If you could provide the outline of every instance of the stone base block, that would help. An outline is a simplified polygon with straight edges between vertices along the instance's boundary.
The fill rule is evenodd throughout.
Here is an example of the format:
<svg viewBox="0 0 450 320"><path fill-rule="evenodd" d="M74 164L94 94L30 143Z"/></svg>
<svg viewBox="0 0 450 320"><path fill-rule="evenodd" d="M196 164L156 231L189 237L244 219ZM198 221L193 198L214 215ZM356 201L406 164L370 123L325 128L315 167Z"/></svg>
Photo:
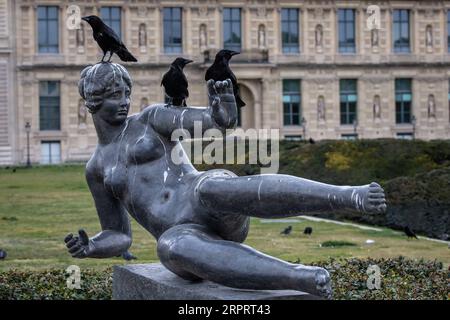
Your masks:
<svg viewBox="0 0 450 320"><path fill-rule="evenodd" d="M113 299L120 300L313 300L318 299L318 297L302 292L291 290L246 290L231 288L207 281L195 282L190 282L179 277L168 270L159 263L153 264L136 264L120 266L115 266L113 274Z"/></svg>

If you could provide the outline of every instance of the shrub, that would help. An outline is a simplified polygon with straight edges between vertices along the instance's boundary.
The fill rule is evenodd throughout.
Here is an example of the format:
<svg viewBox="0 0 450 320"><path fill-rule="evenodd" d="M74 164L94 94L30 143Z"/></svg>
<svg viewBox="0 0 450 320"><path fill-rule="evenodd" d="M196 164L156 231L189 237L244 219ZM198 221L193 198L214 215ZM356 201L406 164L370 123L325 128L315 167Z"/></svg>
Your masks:
<svg viewBox="0 0 450 320"><path fill-rule="evenodd" d="M356 244L351 242L345 241L326 241L321 244L322 247L334 247L351 246L356 246Z"/></svg>
<svg viewBox="0 0 450 320"><path fill-rule="evenodd" d="M83 270L81 278L81 289L68 289L67 282L68 274L59 269L53 269L42 271L27 271L11 270L0 274L0 300L50 300L73 299L93 299L98 300L111 299L112 270L108 269L103 271L93 270Z"/></svg>
<svg viewBox="0 0 450 320"><path fill-rule="evenodd" d="M443 269L442 263L435 261L417 261L400 257L393 259L345 259L337 260L333 259L313 264L324 267L329 271L332 279L334 294L334 299L342 300L351 299L433 299L448 300L448 283L449 272ZM0 300L25 299L112 299L112 269L106 270L83 270L82 277L81 290L68 289L66 285L67 274L59 270L35 271L25 271L11 270L0 274ZM372 265L377 265L381 272L381 288L377 290L369 290L366 284L368 277L367 268Z"/></svg>
<svg viewBox="0 0 450 320"><path fill-rule="evenodd" d="M328 260L330 261L315 263L329 270L332 279L334 295L334 299L343 300L430 300L442 300L449 299L448 286L449 271L443 269L442 263L435 261L412 260L402 257L391 259L356 259ZM367 284L368 275L367 270L370 265L376 265L380 268L381 282L381 288L378 290L372 290L368 289Z"/></svg>

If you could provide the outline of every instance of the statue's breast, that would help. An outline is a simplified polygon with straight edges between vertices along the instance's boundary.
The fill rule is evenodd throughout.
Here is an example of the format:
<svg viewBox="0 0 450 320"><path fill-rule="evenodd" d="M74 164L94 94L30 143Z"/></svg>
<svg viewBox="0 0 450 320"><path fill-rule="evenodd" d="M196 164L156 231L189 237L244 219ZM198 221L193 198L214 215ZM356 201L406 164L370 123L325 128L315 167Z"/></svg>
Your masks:
<svg viewBox="0 0 450 320"><path fill-rule="evenodd" d="M138 164L147 163L158 159L164 156L166 147L164 143L160 137L155 133L151 134L150 132L138 137L133 144L128 146L128 150L127 154L128 158L128 162L131 164Z"/></svg>

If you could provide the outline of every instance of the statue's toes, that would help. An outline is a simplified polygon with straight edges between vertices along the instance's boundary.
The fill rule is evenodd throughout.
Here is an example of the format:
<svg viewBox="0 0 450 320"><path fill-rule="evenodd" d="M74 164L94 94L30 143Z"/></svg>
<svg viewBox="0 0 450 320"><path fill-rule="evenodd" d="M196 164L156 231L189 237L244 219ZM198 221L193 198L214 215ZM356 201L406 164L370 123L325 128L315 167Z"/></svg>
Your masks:
<svg viewBox="0 0 450 320"><path fill-rule="evenodd" d="M367 201L366 212L371 213L380 213L385 212L386 208L386 203L385 194L383 189L378 183L372 182L369 186L369 190L367 194Z"/></svg>
<svg viewBox="0 0 450 320"><path fill-rule="evenodd" d="M326 270L322 269L319 269L316 274L315 279L317 294L319 296L326 299L331 299L332 296L331 281L329 274Z"/></svg>

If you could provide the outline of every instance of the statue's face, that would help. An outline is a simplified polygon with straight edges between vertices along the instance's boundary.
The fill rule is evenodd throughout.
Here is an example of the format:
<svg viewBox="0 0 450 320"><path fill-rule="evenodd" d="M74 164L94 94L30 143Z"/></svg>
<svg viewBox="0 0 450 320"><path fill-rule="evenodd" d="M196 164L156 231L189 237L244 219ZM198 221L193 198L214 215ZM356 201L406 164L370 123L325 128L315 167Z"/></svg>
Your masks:
<svg viewBox="0 0 450 320"><path fill-rule="evenodd" d="M122 85L109 88L105 90L102 103L99 109L95 114L95 115L111 125L121 125L127 118L129 110L130 104L130 97L131 91L129 87L123 82Z"/></svg>

